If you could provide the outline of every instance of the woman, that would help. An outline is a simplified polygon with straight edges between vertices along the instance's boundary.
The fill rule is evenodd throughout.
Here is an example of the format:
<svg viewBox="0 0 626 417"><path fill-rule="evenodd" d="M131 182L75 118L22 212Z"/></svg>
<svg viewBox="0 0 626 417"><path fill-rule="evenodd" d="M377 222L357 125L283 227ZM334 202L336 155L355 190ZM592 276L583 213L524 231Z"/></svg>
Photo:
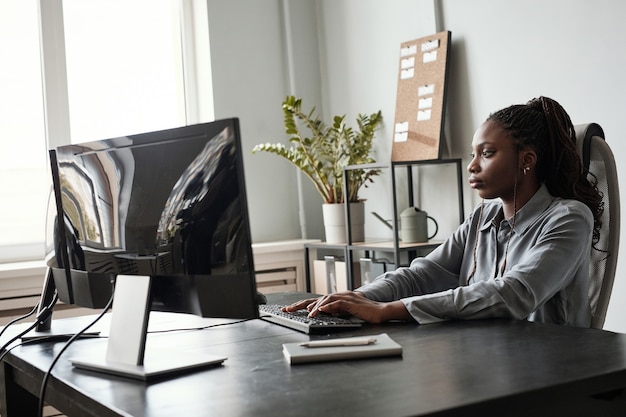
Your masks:
<svg viewBox="0 0 626 417"><path fill-rule="evenodd" d="M475 133L472 143L472 158L468 166L470 187L484 200L457 230L440 246L425 257L414 259L410 266L380 276L375 281L352 292L341 292L319 298L304 300L284 308L287 312L307 308L311 317L321 312L332 314L350 314L373 324L391 320L414 320L421 324L453 319L474 319L498 317L524 319L583 327L589 327L591 318L588 297L589 282L588 271L590 250L599 238L600 218L603 208L600 194L596 186L588 181L576 150L574 129L568 114L555 100L540 96L523 105L514 105L491 114Z"/></svg>

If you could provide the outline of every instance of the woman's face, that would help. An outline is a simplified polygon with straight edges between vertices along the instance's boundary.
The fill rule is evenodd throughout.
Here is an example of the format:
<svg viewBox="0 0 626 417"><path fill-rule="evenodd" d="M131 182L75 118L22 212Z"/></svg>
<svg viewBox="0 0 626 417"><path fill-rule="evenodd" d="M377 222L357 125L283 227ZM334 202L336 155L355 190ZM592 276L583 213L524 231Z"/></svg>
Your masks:
<svg viewBox="0 0 626 417"><path fill-rule="evenodd" d="M480 197L486 199L500 198L505 201L513 199L515 179L519 169L518 164L519 154L514 140L495 122L486 120L478 129L473 136L472 145L472 158L467 168L470 175L469 181L471 188L477 190Z"/></svg>

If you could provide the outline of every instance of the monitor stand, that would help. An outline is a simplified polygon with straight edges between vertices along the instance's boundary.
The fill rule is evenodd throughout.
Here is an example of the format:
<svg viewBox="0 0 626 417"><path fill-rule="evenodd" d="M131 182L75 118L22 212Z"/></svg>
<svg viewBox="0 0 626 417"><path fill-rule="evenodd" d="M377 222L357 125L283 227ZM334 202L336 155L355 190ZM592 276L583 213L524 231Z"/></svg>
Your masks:
<svg viewBox="0 0 626 417"><path fill-rule="evenodd" d="M22 343L35 340L66 339L70 338L83 329L84 325L80 322L75 323L71 319L67 319L60 321L52 321L53 309L57 302L56 288L53 277L51 268L47 268L46 276L44 280L39 306L37 312L38 322L34 329L21 336ZM101 332L94 330L89 330L82 333L82 337L97 337Z"/></svg>
<svg viewBox="0 0 626 417"><path fill-rule="evenodd" d="M146 380L156 377L165 377L183 372L221 364L227 357L191 353L150 347L147 352L145 348L150 307L150 296L151 276L138 276L118 275L116 279L109 337L105 356L101 355L70 358L71 363L77 368L106 373L141 380Z"/></svg>

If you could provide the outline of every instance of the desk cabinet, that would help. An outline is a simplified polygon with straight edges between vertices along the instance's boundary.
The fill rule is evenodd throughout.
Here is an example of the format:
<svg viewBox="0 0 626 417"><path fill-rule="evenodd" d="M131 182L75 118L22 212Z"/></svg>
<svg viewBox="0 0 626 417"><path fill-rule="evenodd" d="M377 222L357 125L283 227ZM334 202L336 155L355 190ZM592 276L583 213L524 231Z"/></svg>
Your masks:
<svg viewBox="0 0 626 417"><path fill-rule="evenodd" d="M282 241L252 244L252 249L253 253L257 286L258 291L264 293L269 293L295 291L303 291L306 285L304 247L307 244L315 244L320 240L289 240L287 241Z"/></svg>

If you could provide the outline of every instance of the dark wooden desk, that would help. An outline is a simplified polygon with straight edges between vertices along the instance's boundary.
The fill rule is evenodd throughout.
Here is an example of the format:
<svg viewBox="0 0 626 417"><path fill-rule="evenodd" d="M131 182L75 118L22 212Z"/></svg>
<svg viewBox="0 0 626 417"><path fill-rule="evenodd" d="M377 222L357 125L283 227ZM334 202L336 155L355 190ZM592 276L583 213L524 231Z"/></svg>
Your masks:
<svg viewBox="0 0 626 417"><path fill-rule="evenodd" d="M455 416L480 415L547 415L536 410L548 408L552 415L583 415L570 412L583 410L577 403L591 401L595 415L602 415L606 400L590 400L590 396L626 387L626 336L598 330L534 324L522 321L494 320L446 323L422 326L398 323L369 327L341 335L373 334L386 332L405 348L403 358L382 358L289 366L282 355L282 343L308 340L309 336L258 320L200 331L167 334L150 334L148 344L167 344L181 351L204 351L229 357L222 366L165 380L147 383L73 369L67 360L60 360L48 384L46 401L69 416L279 416L397 416L420 415ZM44 343L13 349L0 368L1 415L5 417L26 416L35 411L41 378L61 344ZM67 350L65 356L103 347L104 340L80 340ZM164 326L185 325L188 316L176 323L166 322L173 316L156 314L153 321L166 320Z"/></svg>

